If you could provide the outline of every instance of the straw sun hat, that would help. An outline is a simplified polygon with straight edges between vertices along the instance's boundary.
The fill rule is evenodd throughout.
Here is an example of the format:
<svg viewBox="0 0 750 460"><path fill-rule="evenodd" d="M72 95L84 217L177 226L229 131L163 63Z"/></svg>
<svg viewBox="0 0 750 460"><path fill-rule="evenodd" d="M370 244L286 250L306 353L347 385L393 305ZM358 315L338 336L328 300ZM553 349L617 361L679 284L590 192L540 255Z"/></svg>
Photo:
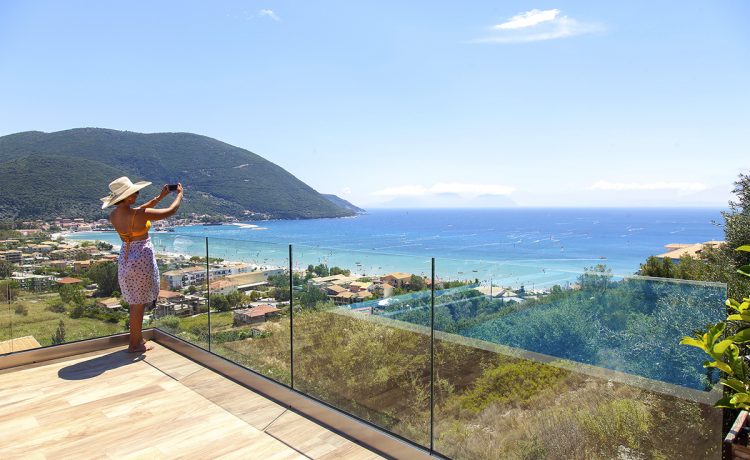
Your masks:
<svg viewBox="0 0 750 460"><path fill-rule="evenodd" d="M109 184L110 194L106 197L101 198L102 203L103 201L102 210L116 203L151 184L151 182L145 181L140 181L133 184L128 177L124 176L113 181Z"/></svg>

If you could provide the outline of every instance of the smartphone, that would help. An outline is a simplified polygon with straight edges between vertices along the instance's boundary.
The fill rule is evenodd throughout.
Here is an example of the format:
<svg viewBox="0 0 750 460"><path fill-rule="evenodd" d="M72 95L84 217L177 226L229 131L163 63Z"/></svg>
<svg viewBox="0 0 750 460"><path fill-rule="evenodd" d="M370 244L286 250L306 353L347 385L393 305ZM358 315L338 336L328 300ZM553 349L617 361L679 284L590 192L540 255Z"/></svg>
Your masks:
<svg viewBox="0 0 750 460"><path fill-rule="evenodd" d="M168 187L169 191L176 191L178 187L178 184L169 184Z"/></svg>

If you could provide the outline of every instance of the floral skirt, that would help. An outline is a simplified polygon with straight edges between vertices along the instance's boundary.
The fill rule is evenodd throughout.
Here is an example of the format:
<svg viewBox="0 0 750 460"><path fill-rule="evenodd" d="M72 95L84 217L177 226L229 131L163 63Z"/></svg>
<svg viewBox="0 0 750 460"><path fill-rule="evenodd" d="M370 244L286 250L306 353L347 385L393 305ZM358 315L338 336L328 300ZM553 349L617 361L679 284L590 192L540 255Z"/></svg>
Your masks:
<svg viewBox="0 0 750 460"><path fill-rule="evenodd" d="M151 304L159 295L159 274L153 246L149 239L122 244L118 260L118 279L123 299L130 304Z"/></svg>

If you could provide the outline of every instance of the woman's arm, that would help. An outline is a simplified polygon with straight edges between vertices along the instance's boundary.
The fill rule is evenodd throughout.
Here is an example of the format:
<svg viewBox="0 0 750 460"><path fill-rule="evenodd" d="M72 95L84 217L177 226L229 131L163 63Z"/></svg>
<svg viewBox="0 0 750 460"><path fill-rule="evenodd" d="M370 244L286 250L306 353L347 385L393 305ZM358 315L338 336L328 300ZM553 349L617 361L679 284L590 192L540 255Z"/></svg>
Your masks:
<svg viewBox="0 0 750 460"><path fill-rule="evenodd" d="M183 188L181 184L177 184L177 194L173 202L168 208L162 209L145 208L144 211L145 218L148 220L162 220L167 218L175 214L179 207L183 196Z"/></svg>
<svg viewBox="0 0 750 460"><path fill-rule="evenodd" d="M147 202L133 209L141 209L152 208L162 200L166 196L169 194L169 185L164 185L161 192L158 196Z"/></svg>

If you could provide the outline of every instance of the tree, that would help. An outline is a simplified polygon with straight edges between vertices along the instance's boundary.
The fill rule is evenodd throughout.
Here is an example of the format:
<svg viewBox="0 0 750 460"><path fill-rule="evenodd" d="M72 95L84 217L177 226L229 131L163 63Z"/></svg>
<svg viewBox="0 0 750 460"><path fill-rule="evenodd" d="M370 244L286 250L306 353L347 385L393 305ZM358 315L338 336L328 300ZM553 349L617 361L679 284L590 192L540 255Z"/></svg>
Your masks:
<svg viewBox="0 0 750 460"><path fill-rule="evenodd" d="M739 275L736 271L739 267L750 264L750 253L742 251L736 251L736 248L750 243L750 174L740 174L738 179L734 184L733 192L736 197L736 201L729 201L729 210L722 213L724 220L725 245L720 248L725 260L731 261L731 265L727 267L726 280L729 286L729 296L733 298L743 298L750 290L750 278Z"/></svg>
<svg viewBox="0 0 750 460"><path fill-rule="evenodd" d="M298 300L302 307L307 308L314 308L318 302L324 302L328 300L327 295L323 291L316 287L311 285L308 285L303 287L298 296Z"/></svg>
<svg viewBox="0 0 750 460"><path fill-rule="evenodd" d="M335 266L331 268L329 272L330 276L341 274L348 276L351 274L351 271L347 269L340 268L340 267Z"/></svg>
<svg viewBox="0 0 750 460"><path fill-rule="evenodd" d="M412 274L410 278L409 283L410 290L420 291L424 289L425 287L425 282L423 278L419 276Z"/></svg>
<svg viewBox="0 0 750 460"><path fill-rule="evenodd" d="M242 304L245 299L245 297L243 293L239 291L234 291L229 293L225 296L228 303L230 310L236 308L242 305Z"/></svg>
<svg viewBox="0 0 750 460"><path fill-rule="evenodd" d="M118 268L116 263L111 261L107 262L93 264L89 270L87 276L98 285L98 294L105 296L112 296L114 291L120 291L118 280Z"/></svg>
<svg viewBox="0 0 750 460"><path fill-rule="evenodd" d="M10 262L5 260L0 260L0 278L10 278L15 270L15 269L14 265Z"/></svg>
<svg viewBox="0 0 750 460"><path fill-rule="evenodd" d="M654 256L649 256L645 263L640 266L639 274L643 276L666 278L674 278L674 265L670 258L666 257L661 259Z"/></svg>
<svg viewBox="0 0 750 460"><path fill-rule="evenodd" d="M63 320L61 319L58 324L58 326L51 339L53 345L60 344L64 343L66 339L65 338L66 333L65 330L65 326Z"/></svg>
<svg viewBox="0 0 750 460"><path fill-rule="evenodd" d="M96 244L97 249L101 251L109 251L113 249L113 245L104 241L97 241Z"/></svg>
<svg viewBox="0 0 750 460"><path fill-rule="evenodd" d="M71 303L77 306L82 306L85 301L85 297L83 289L80 285L76 284L65 284L60 287L58 292L62 301L66 303Z"/></svg>
<svg viewBox="0 0 750 460"><path fill-rule="evenodd" d="M583 291L589 291L602 292L606 290L611 283L611 269L602 264L599 264L593 267L588 267L584 268L584 273L577 279Z"/></svg>
<svg viewBox="0 0 750 460"><path fill-rule="evenodd" d="M210 305L218 311L230 311L230 304L225 295L221 294L210 294Z"/></svg>

